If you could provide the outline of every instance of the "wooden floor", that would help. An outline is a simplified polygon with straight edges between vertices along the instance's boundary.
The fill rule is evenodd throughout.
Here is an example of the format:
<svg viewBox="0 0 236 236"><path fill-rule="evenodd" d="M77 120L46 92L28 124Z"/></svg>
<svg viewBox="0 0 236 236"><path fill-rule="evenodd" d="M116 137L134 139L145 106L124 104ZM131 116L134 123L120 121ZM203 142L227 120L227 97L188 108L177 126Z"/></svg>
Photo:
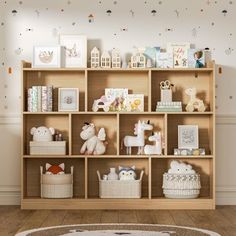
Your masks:
<svg viewBox="0 0 236 236"><path fill-rule="evenodd" d="M96 210L92 211L80 210L71 210L67 211L61 210L22 210L17 206L0 206L0 236L6 236L15 235L15 233L29 229L50 226L68 224L78 224L101 223L134 223L157 224L182 225L186 226L203 228L215 231L222 235L229 236L236 236L236 206L220 206L215 210L204 210L180 211L174 210L172 211L168 210L138 211L123 211L125 210L117 211L111 210L102 211Z"/></svg>

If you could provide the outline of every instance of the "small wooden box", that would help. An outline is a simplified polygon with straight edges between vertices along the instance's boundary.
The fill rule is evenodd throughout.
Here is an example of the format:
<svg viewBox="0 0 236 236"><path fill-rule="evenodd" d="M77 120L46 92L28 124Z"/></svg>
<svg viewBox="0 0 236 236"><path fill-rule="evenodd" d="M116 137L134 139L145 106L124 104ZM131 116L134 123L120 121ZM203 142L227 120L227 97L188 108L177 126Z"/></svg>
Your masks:
<svg viewBox="0 0 236 236"><path fill-rule="evenodd" d="M34 141L30 141L30 155L66 155L66 141L55 141L45 142L41 141L41 142Z"/></svg>

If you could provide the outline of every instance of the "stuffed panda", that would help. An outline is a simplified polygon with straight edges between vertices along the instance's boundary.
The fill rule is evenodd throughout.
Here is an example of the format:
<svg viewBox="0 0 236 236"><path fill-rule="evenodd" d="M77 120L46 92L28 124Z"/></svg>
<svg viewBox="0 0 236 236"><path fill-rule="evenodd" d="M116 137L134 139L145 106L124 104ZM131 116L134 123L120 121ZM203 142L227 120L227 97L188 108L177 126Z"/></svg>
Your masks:
<svg viewBox="0 0 236 236"><path fill-rule="evenodd" d="M125 167L119 166L119 180L134 180L136 179L135 166L129 167Z"/></svg>

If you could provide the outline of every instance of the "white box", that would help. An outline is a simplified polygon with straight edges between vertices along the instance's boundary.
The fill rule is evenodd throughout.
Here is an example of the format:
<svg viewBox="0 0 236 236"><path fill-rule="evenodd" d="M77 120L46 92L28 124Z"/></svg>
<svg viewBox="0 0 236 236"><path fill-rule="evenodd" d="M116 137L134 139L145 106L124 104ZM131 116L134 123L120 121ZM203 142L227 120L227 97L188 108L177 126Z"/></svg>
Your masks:
<svg viewBox="0 0 236 236"><path fill-rule="evenodd" d="M172 102L172 90L170 89L161 89L161 102Z"/></svg>
<svg viewBox="0 0 236 236"><path fill-rule="evenodd" d="M54 141L46 142L42 141L40 142L34 141L30 141L30 155L66 155L66 141Z"/></svg>
<svg viewBox="0 0 236 236"><path fill-rule="evenodd" d="M99 171L97 171L99 182L99 197L102 198L141 198L142 188L142 181L143 173L145 172L142 171L138 180L103 180L101 179Z"/></svg>

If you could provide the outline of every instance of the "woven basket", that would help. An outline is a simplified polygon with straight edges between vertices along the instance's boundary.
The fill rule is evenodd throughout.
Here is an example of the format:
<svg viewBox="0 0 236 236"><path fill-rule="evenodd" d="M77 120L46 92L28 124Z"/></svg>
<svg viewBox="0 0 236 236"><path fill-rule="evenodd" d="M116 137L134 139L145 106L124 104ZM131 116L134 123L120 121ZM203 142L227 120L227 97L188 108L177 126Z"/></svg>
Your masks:
<svg viewBox="0 0 236 236"><path fill-rule="evenodd" d="M141 198L142 182L142 178L144 173L145 172L141 171L140 178L137 180L102 180L99 171L97 171L99 182L99 197L102 198Z"/></svg>
<svg viewBox="0 0 236 236"><path fill-rule="evenodd" d="M71 168L71 173L69 174L55 175L43 174L43 168L41 165L40 169L41 179L41 198L72 198L73 196L73 165Z"/></svg>
<svg viewBox="0 0 236 236"><path fill-rule="evenodd" d="M198 174L171 174L165 173L163 176L163 192L165 196L165 197L170 198L196 198L199 196L201 187L200 179L200 175Z"/></svg>

